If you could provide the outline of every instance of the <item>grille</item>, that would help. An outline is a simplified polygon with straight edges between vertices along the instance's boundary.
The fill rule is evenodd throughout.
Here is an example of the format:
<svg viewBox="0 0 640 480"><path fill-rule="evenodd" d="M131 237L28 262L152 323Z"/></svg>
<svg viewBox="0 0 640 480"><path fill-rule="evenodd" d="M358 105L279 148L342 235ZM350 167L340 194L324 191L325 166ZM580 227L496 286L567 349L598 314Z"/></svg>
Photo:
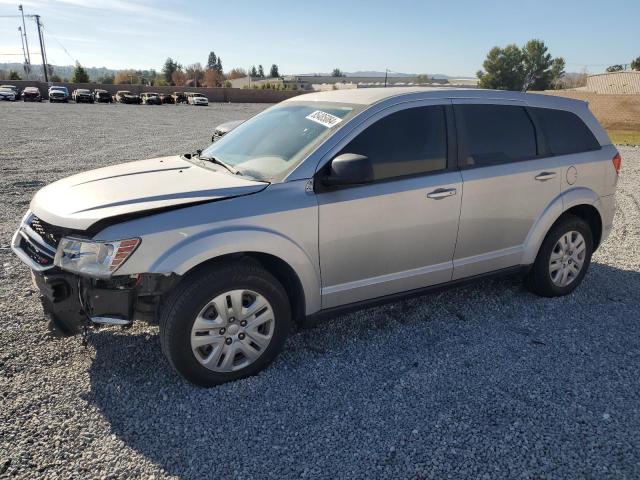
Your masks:
<svg viewBox="0 0 640 480"><path fill-rule="evenodd" d="M61 238L64 233L60 228L49 224L38 218L37 216L33 215L30 224L30 228L40 235L45 242L52 246L57 248Z"/></svg>
<svg viewBox="0 0 640 480"><path fill-rule="evenodd" d="M48 255L43 254L37 249L29 242L24 239L20 243L19 248L25 252L33 261L42 266L52 266L54 261L52 257Z"/></svg>

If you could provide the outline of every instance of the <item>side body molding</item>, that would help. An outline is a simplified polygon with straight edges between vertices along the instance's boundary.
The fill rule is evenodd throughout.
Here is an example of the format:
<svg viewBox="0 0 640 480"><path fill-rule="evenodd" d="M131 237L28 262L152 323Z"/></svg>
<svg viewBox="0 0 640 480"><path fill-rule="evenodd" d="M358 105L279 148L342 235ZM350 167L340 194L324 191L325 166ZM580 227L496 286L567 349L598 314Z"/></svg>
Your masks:
<svg viewBox="0 0 640 480"><path fill-rule="evenodd" d="M297 274L304 290L306 313L310 314L320 310L320 278L313 261L302 248L291 239L273 230L253 226L244 228L239 226L233 229L213 230L207 230L186 238L165 251L149 268L149 273L163 273L172 272L182 275L194 267L209 260L228 254L240 252L254 252L272 255L287 263Z"/></svg>
<svg viewBox="0 0 640 480"><path fill-rule="evenodd" d="M544 211L530 231L525 241L523 258L521 263L524 265L529 265L534 263L541 245L547 233L556 220L566 211L574 206L587 204L595 207L603 220L603 214L599 196L593 190L583 187L578 187L566 191L554 199L554 200Z"/></svg>

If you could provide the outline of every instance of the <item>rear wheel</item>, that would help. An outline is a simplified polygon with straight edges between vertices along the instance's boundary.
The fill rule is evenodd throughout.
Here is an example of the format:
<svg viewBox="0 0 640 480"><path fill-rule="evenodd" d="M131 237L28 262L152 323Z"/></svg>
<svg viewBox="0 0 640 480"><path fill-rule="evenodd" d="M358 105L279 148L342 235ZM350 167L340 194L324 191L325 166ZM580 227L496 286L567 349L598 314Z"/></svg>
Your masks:
<svg viewBox="0 0 640 480"><path fill-rule="evenodd" d="M163 350L173 367L188 380L198 385L208 387L256 374L268 366L281 350L291 327L291 314L288 298L282 284L256 262L244 261L224 264L209 269L197 271L186 277L168 299L160 321L160 337Z"/></svg>
<svg viewBox="0 0 640 480"><path fill-rule="evenodd" d="M545 238L539 252L533 267L526 280L526 284L530 290L539 295L549 297L561 296L571 293L582 282L590 263L593 250L593 235L587 222L580 218L572 215L567 215L555 224Z"/></svg>

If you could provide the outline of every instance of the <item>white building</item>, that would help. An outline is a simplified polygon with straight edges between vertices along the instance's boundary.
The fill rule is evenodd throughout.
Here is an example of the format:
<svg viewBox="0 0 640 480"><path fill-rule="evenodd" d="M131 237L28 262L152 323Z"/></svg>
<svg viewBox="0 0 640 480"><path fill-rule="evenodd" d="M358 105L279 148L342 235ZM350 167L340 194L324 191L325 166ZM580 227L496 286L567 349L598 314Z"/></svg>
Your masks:
<svg viewBox="0 0 640 480"><path fill-rule="evenodd" d="M618 72L609 72L595 75L591 75L587 78L587 82L585 90L588 91L603 94L640 94L640 71L620 71Z"/></svg>

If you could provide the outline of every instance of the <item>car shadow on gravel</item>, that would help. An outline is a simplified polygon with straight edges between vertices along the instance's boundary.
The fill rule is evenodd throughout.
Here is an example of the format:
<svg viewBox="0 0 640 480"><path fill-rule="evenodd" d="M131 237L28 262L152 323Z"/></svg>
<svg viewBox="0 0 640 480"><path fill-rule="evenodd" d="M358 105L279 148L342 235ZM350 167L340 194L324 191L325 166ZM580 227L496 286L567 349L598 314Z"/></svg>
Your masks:
<svg viewBox="0 0 640 480"><path fill-rule="evenodd" d="M543 299L530 294L514 279L500 279L348 315L293 335L283 353L268 370L255 377L209 389L193 387L172 371L161 353L157 334L107 330L91 334L89 341L97 353L89 371L91 388L86 400L98 408L120 440L171 474L187 478L315 476L322 473L331 477L357 475L416 477L426 474L447 475L446 466L462 460L489 470L498 450L512 465L525 464L536 475L575 473L577 467L588 476L592 462L609 469L608 473L633 465L633 451L616 446L637 441L638 417L633 415L634 399L626 397L640 390L640 352L636 339L640 333L637 320L640 273L594 263L583 285L574 294L558 299ZM602 425L602 413L612 410L633 416L633 421ZM591 447L593 431L609 445L605 452ZM522 441L527 447L527 458L521 455ZM544 460L535 468L537 455ZM429 463L441 457L444 463Z"/></svg>

